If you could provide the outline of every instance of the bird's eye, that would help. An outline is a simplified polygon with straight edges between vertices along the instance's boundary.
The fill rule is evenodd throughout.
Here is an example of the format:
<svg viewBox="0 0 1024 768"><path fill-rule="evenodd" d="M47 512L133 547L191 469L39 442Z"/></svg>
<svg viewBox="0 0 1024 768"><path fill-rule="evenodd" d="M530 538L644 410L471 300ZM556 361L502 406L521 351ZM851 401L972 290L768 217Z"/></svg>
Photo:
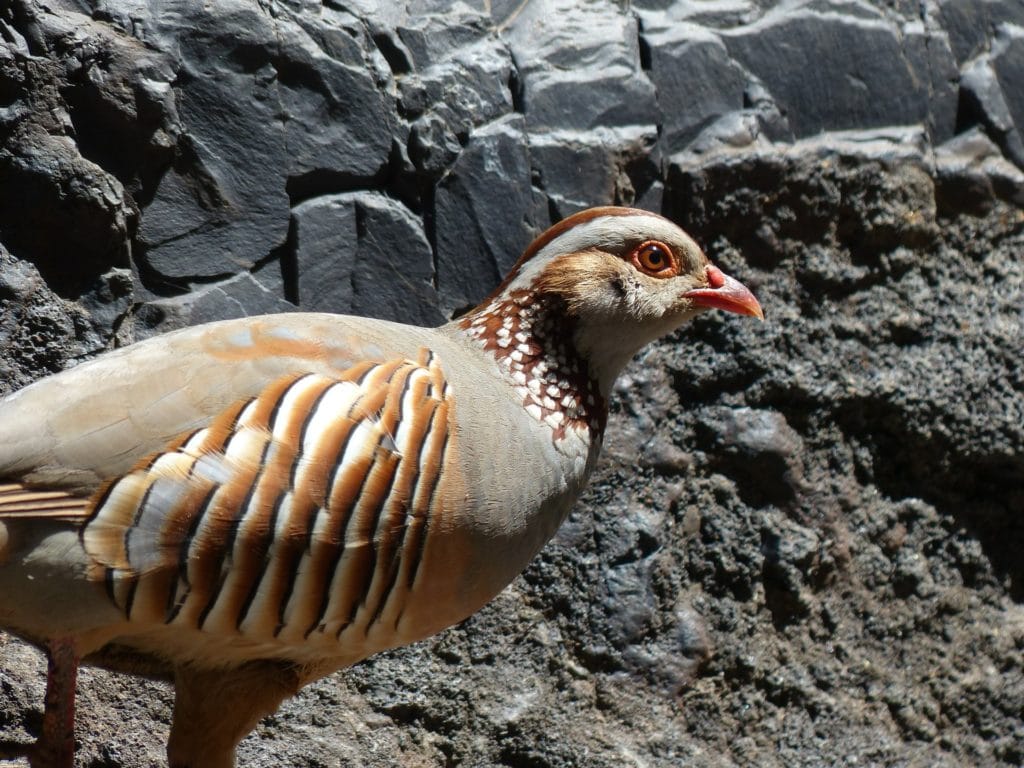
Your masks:
<svg viewBox="0 0 1024 768"><path fill-rule="evenodd" d="M678 268L669 248L665 244L654 241L649 241L642 244L633 251L632 262L637 269L653 277L670 277L678 274Z"/></svg>

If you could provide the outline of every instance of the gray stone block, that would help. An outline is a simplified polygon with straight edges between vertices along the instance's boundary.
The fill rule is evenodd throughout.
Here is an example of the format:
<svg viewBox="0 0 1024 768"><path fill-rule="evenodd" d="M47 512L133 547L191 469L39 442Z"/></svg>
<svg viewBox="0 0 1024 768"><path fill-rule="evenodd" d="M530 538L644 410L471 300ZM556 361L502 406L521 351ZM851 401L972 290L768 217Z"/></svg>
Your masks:
<svg viewBox="0 0 1024 768"><path fill-rule="evenodd" d="M300 196L329 178L336 184L368 183L382 173L389 160L393 106L390 96L378 87L377 74L365 65L372 42L344 13L325 13L313 23L298 10L270 17L249 3L238 0L217 7L215 23L210 8L184 5L177 14L147 13L147 41L178 56L177 104L183 135L173 167L160 181L140 227L139 239L144 248L139 258L148 270L172 280L220 275L228 269L249 268L283 243L287 234L289 193Z"/></svg>
<svg viewBox="0 0 1024 768"><path fill-rule="evenodd" d="M509 115L474 132L454 165L436 187L433 221L437 266L437 278L442 310L446 315L475 304L494 288L537 232L548 222L538 218L531 188L530 160L526 146L524 121L520 115Z"/></svg>
<svg viewBox="0 0 1024 768"><path fill-rule="evenodd" d="M948 32L950 42L958 63L964 65L972 59L987 52L990 48L995 29L1002 23L1011 23L1024 27L1024 5L1016 0L937 0L937 23Z"/></svg>
<svg viewBox="0 0 1024 768"><path fill-rule="evenodd" d="M564 0L543 0L526 4L510 23L506 34L522 79L524 109L529 131L588 130L599 126L654 125L660 120L654 87L641 68L638 24L635 18L621 13L616 5L607 1L580 4Z"/></svg>
<svg viewBox="0 0 1024 768"><path fill-rule="evenodd" d="M661 138L665 151L670 153L682 150L708 125L727 113L742 109L745 105L744 95L750 76L730 55L720 36L696 24L675 22L660 14L644 15L643 38L650 51L650 77L657 90L658 103L662 116Z"/></svg>
<svg viewBox="0 0 1024 768"><path fill-rule="evenodd" d="M810 5L775 7L754 22L720 32L731 56L762 82L786 117L795 137L806 137L822 131L880 127L889 125L934 124L940 137L949 135L952 122L954 61L947 45L921 51L935 36L916 23L902 24L867 6L836 2L823 2Z"/></svg>
<svg viewBox="0 0 1024 768"><path fill-rule="evenodd" d="M294 212L295 226L294 247L298 273L298 305L304 310L363 315L422 325L435 325L444 320L439 310L432 253L419 219L401 204L378 193L360 192L317 198L297 206Z"/></svg>

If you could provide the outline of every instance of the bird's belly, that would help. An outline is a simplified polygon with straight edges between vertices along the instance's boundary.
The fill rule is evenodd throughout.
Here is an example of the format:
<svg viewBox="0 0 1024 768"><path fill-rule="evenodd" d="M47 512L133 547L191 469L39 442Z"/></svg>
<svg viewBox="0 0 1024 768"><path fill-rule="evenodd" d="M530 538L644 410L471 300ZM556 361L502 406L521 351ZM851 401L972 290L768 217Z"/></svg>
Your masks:
<svg viewBox="0 0 1024 768"><path fill-rule="evenodd" d="M146 614L140 596L131 620L111 643L168 663L208 667L232 666L259 659L282 660L324 672L346 667L378 652L424 639L468 617L499 593L517 574L522 565L513 560L528 560L533 552L513 553L499 540L479 541L478 534L457 526L439 527L425 540L416 571L399 563L377 562L372 570L356 559L350 565L379 576L364 582L347 582L342 578L330 580L335 594L325 596L308 589L313 573L300 566L293 580L292 596L281 610L280 591L274 588L251 602L247 618L239 622L238 615L228 609L204 613L188 605L169 620ZM508 566L498 578L491 562L503 558ZM338 564L338 573L345 573L346 554ZM137 594L145 593L145 578L138 585ZM565 507L572 501L566 497L558 506ZM237 604L231 600L225 600L224 607Z"/></svg>
<svg viewBox="0 0 1024 768"><path fill-rule="evenodd" d="M497 583L479 578L473 554L477 547L458 526L439 527L417 547L351 546L333 553L308 550L279 573L263 572L258 578L227 567L214 592L194 590L180 581L181 571L114 579L125 582L105 586L124 612L118 634L109 644L174 664L210 667L231 666L257 659L273 659L330 669L348 666L376 652L418 641L466 618L503 588L513 575Z"/></svg>

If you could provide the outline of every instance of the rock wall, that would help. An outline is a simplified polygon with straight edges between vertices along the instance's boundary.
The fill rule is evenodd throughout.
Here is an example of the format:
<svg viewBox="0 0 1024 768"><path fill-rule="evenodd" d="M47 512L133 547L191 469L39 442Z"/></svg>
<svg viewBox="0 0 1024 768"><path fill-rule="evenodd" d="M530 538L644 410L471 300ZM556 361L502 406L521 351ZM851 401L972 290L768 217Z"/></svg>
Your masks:
<svg viewBox="0 0 1024 768"><path fill-rule="evenodd" d="M297 307L437 324L486 294L538 230L576 209L613 202L659 210L684 225L722 266L756 290L769 316L763 327L712 313L645 353L618 386L601 469L570 520L523 577L478 616L430 641L373 659L309 688L242 744L241 765L766 766L998 766L1024 763L1024 294L1024 6L1014 0L724 2L569 0L377 3L10 0L0 5L0 393L112 347L186 324ZM149 766L162 760L171 696L168 687L91 670L83 675L78 731L83 766ZM0 738L28 739L40 726L44 666L37 652L0 635Z"/></svg>

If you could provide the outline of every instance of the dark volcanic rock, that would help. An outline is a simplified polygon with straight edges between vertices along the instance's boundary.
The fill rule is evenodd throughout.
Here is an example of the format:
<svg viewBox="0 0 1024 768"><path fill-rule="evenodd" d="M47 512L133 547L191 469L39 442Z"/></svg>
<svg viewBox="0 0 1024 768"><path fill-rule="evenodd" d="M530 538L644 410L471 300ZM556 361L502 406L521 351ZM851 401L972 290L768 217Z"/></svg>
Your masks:
<svg viewBox="0 0 1024 768"><path fill-rule="evenodd" d="M368 316L421 325L437 325L444 319L438 309L438 296L434 286L433 256L419 220L399 203L376 193L348 193L341 195L317 198L294 208L298 287L297 303L302 309Z"/></svg>
<svg viewBox="0 0 1024 768"><path fill-rule="evenodd" d="M786 116L795 137L805 137L821 131L927 123L938 140L946 139L953 131L956 66L945 35L902 20L894 23L881 11L842 2L810 3L798 9L783 7L771 10L752 24L730 30L722 37L731 54L762 81Z"/></svg>
<svg viewBox="0 0 1024 768"><path fill-rule="evenodd" d="M14 258L0 246L0 340L4 353L0 366L0 391L5 394L20 388L42 375L62 370L77 350L77 326L81 321L83 313L71 304L66 304L48 288L37 270L30 264Z"/></svg>
<svg viewBox="0 0 1024 768"><path fill-rule="evenodd" d="M696 24L667 22L663 17L653 15L643 24L643 39L650 52L650 76L657 89L659 105L662 111L662 140L668 153L682 150L708 125L723 115L743 109L745 105L745 91L751 77L738 62L731 58L721 37Z"/></svg>
<svg viewBox="0 0 1024 768"><path fill-rule="evenodd" d="M370 38L359 19L337 11L322 15L316 24L303 24L302 16L268 15L249 3L237 2L218 8L216 18L209 9L177 14L155 13L132 22L145 24L147 43L178 55L177 103L184 129L172 165L156 189L140 228L141 265L166 280L223 274L225 257L238 266L251 267L285 241L289 219L282 215L290 197L304 197L319 189L368 184L385 172L391 148L390 97L378 88L379 74L372 65Z"/></svg>
<svg viewBox="0 0 1024 768"><path fill-rule="evenodd" d="M521 100L531 144L531 161L535 183L546 193L553 218L557 219L589 206L611 202L632 204L644 197L659 175L657 155L651 156L661 118L654 85L644 71L637 20L619 12L615 5L603 3L576 3L569 0L547 0L526 5L516 14L508 32L509 44L517 66L522 89Z"/></svg>
<svg viewBox="0 0 1024 768"><path fill-rule="evenodd" d="M101 350L189 323L294 309L350 312L432 325L489 293L532 237L551 221L591 204L636 203L683 223L721 267L754 288L768 313L763 325L712 312L642 354L616 386L603 458L578 508L519 581L462 626L316 683L269 718L240 747L242 765L777 766L1015 766L1024 763L1024 491L1024 143L1024 8L1015 0L813 0L797 3L574 0L382 3L224 2L206 4L13 0L0 4L0 392L6 393ZM97 670L82 671L77 738L82 765L133 768L162 761L172 698L169 687ZM26 644L0 635L0 739L28 740L39 730L45 664Z"/></svg>
<svg viewBox="0 0 1024 768"><path fill-rule="evenodd" d="M997 0L979 3L972 0L938 0L938 22L947 32L958 62L962 65L975 57L988 51L991 46L993 31L1006 24L1013 24L1019 27L1024 26L1024 7L1013 0Z"/></svg>
<svg viewBox="0 0 1024 768"><path fill-rule="evenodd" d="M29 7L0 9L0 78L0 227L7 249L34 262L52 287L63 296L79 297L96 275L116 266L127 267L137 211L118 176L126 181L147 173L167 148L163 95L170 72L160 57L148 54L138 42L74 12L56 16ZM115 154L110 148L120 134L132 136L121 145L122 159L103 167ZM106 133L112 142L104 146L97 133Z"/></svg>
<svg viewBox="0 0 1024 768"><path fill-rule="evenodd" d="M1024 173L1003 158L997 146L978 128L960 135L938 148L936 154L936 203L939 212L970 212L985 214L997 200L1007 201L1024 207Z"/></svg>
<svg viewBox="0 0 1024 768"><path fill-rule="evenodd" d="M270 291L248 272L175 297L157 299L134 306L126 317L119 331L119 340L125 344L160 333L219 319L227 319L276 312L294 311L296 307Z"/></svg>
<svg viewBox="0 0 1024 768"><path fill-rule="evenodd" d="M997 75L993 67L994 63L990 56L983 56L973 61L965 68L961 81L961 90L963 106L963 116L972 122L982 125L990 136L1018 166L1024 166L1024 141L1014 119Z"/></svg>
<svg viewBox="0 0 1024 768"><path fill-rule="evenodd" d="M991 56L992 66L1008 110L1008 117L1012 125L1016 127L1017 140L1013 150L1018 153L1014 159L1023 166L1024 162L1020 155L1020 126L1024 124L1024 95L1021 91L1020 84L1024 79L1024 26L1000 25Z"/></svg>
<svg viewBox="0 0 1024 768"><path fill-rule="evenodd" d="M509 30L508 37L523 83L523 102L530 133L563 130L587 131L595 128L655 124L659 116L654 87L641 70L637 22L610 3L576 3L569 0L543 0L523 6Z"/></svg>
<svg viewBox="0 0 1024 768"><path fill-rule="evenodd" d="M445 314L471 306L488 294L515 262L532 237L534 223L544 220L533 216L533 197L530 187L530 168L522 118L516 115L509 115L474 132L466 147L436 188L434 226L434 239L437 261L437 282Z"/></svg>

